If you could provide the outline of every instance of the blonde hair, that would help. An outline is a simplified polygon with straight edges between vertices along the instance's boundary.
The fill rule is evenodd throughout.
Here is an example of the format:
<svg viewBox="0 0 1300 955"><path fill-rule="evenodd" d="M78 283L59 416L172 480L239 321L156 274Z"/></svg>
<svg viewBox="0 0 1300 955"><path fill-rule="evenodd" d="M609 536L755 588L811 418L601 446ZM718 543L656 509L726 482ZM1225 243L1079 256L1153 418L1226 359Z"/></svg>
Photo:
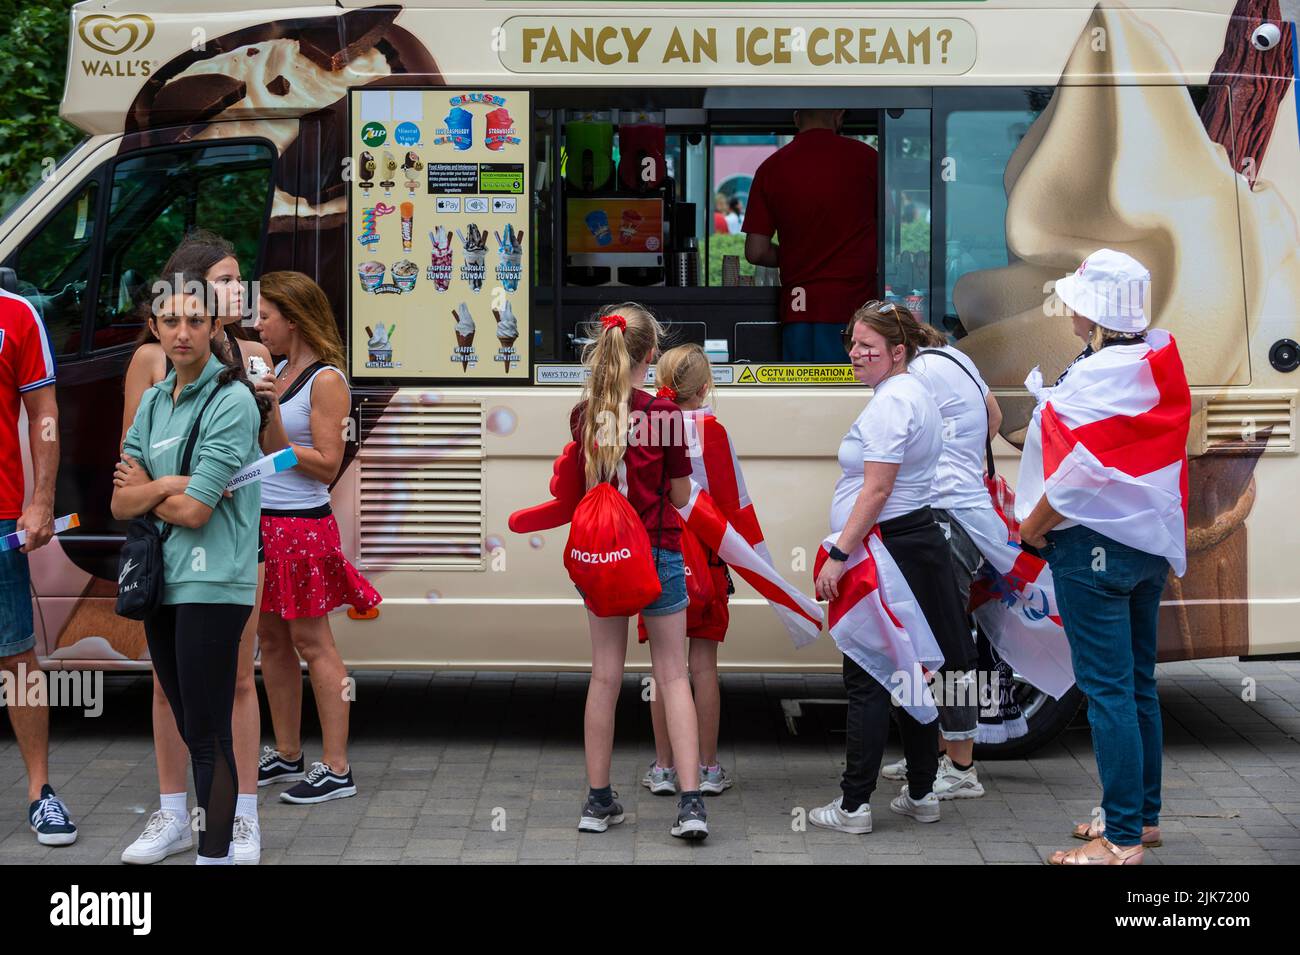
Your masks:
<svg viewBox="0 0 1300 955"><path fill-rule="evenodd" d="M1127 340L1138 341L1142 340L1142 333L1129 333L1112 330L1094 322L1090 328L1087 344L1093 352L1099 351L1106 342Z"/></svg>
<svg viewBox="0 0 1300 955"><path fill-rule="evenodd" d="M632 391L631 371L636 364L654 359L664 334L661 324L647 308L631 301L603 307L593 316L590 334L593 340L583 351L583 365L589 371L582 395L581 447L583 451L587 486L591 487L613 476L626 451L627 437L623 424L627 419L627 407ZM618 434L614 440L599 441L602 431L608 433L610 421L618 422ZM610 316L620 316L627 328L604 322Z"/></svg>
<svg viewBox="0 0 1300 955"><path fill-rule="evenodd" d="M336 321L327 297L321 288L307 275L294 271L278 271L265 274L260 278L258 288L259 294L272 302L303 340L304 344L323 361L341 370L346 368L344 352Z"/></svg>
<svg viewBox="0 0 1300 955"><path fill-rule="evenodd" d="M865 324L884 338L889 350L899 345L906 346L905 360L909 362L914 358L919 348L946 344L946 339L938 329L919 323L907 308L896 303L879 300L873 300L866 303L855 312L848 326L847 333L850 337L856 324Z"/></svg>
<svg viewBox="0 0 1300 955"><path fill-rule="evenodd" d="M656 365L655 379L657 386L671 388L676 394L676 402L680 403L704 392L703 399L706 403L712 394L713 379L710 363L702 347L697 344L691 343L671 348L663 353Z"/></svg>

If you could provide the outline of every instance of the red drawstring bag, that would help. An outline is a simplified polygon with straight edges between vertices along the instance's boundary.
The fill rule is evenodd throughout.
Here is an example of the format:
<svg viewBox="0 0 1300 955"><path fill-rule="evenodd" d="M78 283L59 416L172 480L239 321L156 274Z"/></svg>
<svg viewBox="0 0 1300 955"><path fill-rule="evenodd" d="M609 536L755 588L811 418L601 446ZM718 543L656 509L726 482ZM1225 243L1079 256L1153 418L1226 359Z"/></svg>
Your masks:
<svg viewBox="0 0 1300 955"><path fill-rule="evenodd" d="M702 605L712 602L715 598L713 579L707 553L696 535L683 526L681 537L681 547L685 570L687 592L691 605Z"/></svg>
<svg viewBox="0 0 1300 955"><path fill-rule="evenodd" d="M600 483L586 493L574 511L563 561L572 580L584 597L590 610L599 617L633 616L660 596L661 586L652 556L648 534L640 518L626 498L610 483Z"/></svg>

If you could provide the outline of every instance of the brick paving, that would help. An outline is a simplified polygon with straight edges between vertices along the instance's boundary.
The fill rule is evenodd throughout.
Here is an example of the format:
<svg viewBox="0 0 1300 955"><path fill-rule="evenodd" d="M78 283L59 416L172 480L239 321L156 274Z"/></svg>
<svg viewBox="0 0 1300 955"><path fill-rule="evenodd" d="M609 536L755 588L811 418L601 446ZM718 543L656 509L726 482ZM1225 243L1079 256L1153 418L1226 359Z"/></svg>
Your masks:
<svg viewBox="0 0 1300 955"><path fill-rule="evenodd" d="M496 862L991 864L1040 862L1049 851L1073 844L1066 834L1072 822L1087 820L1100 795L1086 720L1079 718L1062 736L1027 760L980 762L985 798L944 803L941 823L922 827L886 809L895 784L884 780L874 799L874 832L866 837L792 827L793 809L818 806L836 795L842 760L842 706L809 706L791 736L779 702L785 698L843 698L838 677L724 675L722 757L738 785L708 802L711 836L704 844L685 844L668 836L676 800L650 795L638 782L653 755L647 707L640 700L639 676L628 676L620 703L613 780L627 811L627 822L602 835L580 834L575 829L585 786L580 724L587 676L579 673L358 673L351 754L359 796L312 807L282 805L273 786L259 795L264 864ZM1215 660L1162 665L1159 673L1165 724L1163 848L1147 852L1147 863L1300 863L1300 663ZM42 848L26 828L22 763L6 720L0 726L0 863L115 863L157 804L146 676L110 676L102 717L86 720L78 711L56 710L52 728L52 780L80 826L80 839L70 848ZM304 727L308 758L320 757L319 731L310 714ZM1255 682L1255 701L1241 699L1246 677ZM193 857L180 854L166 864L187 864ZM901 756L895 737L887 758Z"/></svg>

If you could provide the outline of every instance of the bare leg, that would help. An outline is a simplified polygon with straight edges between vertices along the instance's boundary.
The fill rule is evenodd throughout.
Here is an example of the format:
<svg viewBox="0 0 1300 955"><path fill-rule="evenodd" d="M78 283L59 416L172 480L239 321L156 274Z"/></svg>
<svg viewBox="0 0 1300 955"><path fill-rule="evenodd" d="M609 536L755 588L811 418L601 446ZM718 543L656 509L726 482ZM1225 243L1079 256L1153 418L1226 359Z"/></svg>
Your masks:
<svg viewBox="0 0 1300 955"><path fill-rule="evenodd" d="M941 735L941 748L950 758L955 763L959 763L963 765L972 765L973 759L974 739L962 740L943 740Z"/></svg>
<svg viewBox="0 0 1300 955"><path fill-rule="evenodd" d="M42 787L48 782L49 711L47 705L27 705L28 680L35 681L37 673L44 677L33 649L0 659L0 670L10 673L15 693L23 699L22 705L14 704L6 706L28 777L28 801L38 800ZM25 678L20 679L20 667ZM42 695L48 700L48 692Z"/></svg>
<svg viewBox="0 0 1300 955"><path fill-rule="evenodd" d="M348 674L334 641L327 616L288 620L288 626L294 648L307 664L323 735L323 761L337 774L346 774L349 768L347 750L351 693L346 692Z"/></svg>
<svg viewBox="0 0 1300 955"><path fill-rule="evenodd" d="M264 564L258 564L258 578L257 601L241 635L232 722L232 739L237 771L239 795L257 794L258 752L260 740L260 710L256 687L254 662L260 613L256 612L260 603L264 574Z"/></svg>
<svg viewBox="0 0 1300 955"><path fill-rule="evenodd" d="M650 700L652 724L656 756L656 762L661 768L670 769L674 766L673 755L669 739L665 709L663 699L656 686L652 686L652 691Z"/></svg>
<svg viewBox="0 0 1300 955"><path fill-rule="evenodd" d="M258 634L261 645L262 674L271 714L276 749L288 760L296 760L301 754L302 677L300 660L291 640L287 622L276 614L259 614Z"/></svg>
<svg viewBox="0 0 1300 955"><path fill-rule="evenodd" d="M592 669L584 712L584 744L589 786L597 789L609 786L616 708L623 677L627 645L628 619L623 617L601 618L588 611L589 624L592 646Z"/></svg>
<svg viewBox="0 0 1300 955"><path fill-rule="evenodd" d="M718 742L720 718L720 691L717 668L718 642L706 639L690 639L688 648L689 666L699 727L699 741L700 763L706 766L716 765L718 761Z"/></svg>
<svg viewBox="0 0 1300 955"><path fill-rule="evenodd" d="M687 668L685 641L686 610L674 614L646 617L656 692L663 697L669 736L681 791L699 790L699 743L697 719Z"/></svg>

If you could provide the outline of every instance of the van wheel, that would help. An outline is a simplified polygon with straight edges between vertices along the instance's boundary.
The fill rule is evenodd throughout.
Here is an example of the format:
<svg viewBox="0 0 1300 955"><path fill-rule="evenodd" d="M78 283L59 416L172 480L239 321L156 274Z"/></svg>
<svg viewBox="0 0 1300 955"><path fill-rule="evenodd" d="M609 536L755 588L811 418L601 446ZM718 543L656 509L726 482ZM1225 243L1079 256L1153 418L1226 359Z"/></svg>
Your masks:
<svg viewBox="0 0 1300 955"><path fill-rule="evenodd" d="M1028 731L1025 735L998 744L976 744L974 756L980 760L1012 759L1024 758L1054 739L1067 727L1085 704L1085 698L1077 686L1073 686L1059 701L1017 678L1013 690L1028 726Z"/></svg>

